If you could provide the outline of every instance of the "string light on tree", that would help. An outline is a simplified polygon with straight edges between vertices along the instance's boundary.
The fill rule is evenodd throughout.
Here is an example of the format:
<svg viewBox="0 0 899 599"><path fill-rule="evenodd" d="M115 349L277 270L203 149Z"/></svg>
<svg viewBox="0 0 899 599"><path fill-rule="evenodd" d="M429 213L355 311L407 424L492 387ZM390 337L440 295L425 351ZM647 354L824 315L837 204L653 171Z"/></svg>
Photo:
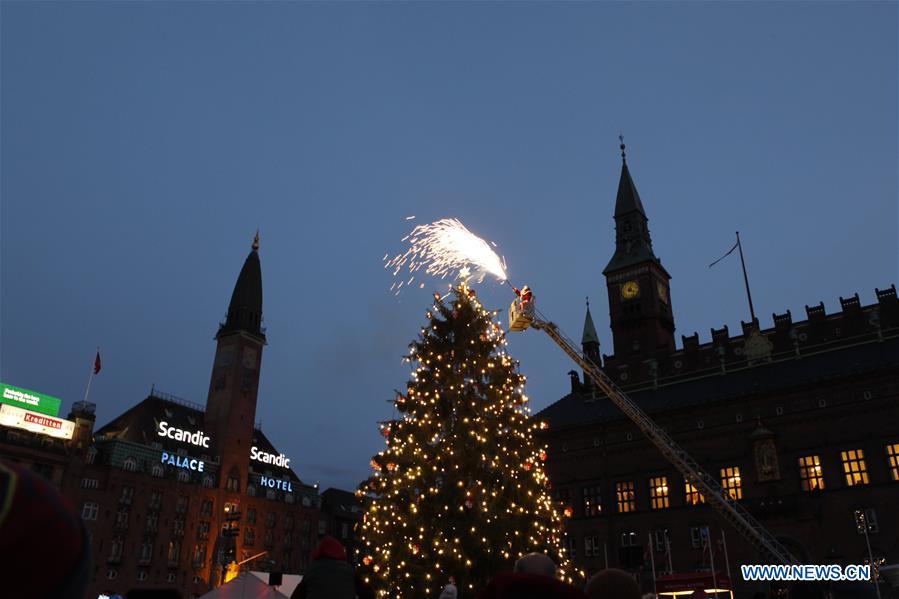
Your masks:
<svg viewBox="0 0 899 599"><path fill-rule="evenodd" d="M361 528L361 568L381 598L411 598L435 596L452 574L463 591L476 592L497 572L510 569L518 557L534 550L546 553L559 563L562 577L570 579L570 567L561 545L563 515L548 495L548 481L543 466L547 450L533 436L543 425L529 418L524 376L517 372L518 364L506 354L506 338L493 319L497 312L485 309L472 289L464 282L445 297L436 296L426 323L406 358L413 369L408 384L395 403L400 419L381 425L387 447L372 458L373 475L362 484L357 494L365 498L366 508Z"/></svg>

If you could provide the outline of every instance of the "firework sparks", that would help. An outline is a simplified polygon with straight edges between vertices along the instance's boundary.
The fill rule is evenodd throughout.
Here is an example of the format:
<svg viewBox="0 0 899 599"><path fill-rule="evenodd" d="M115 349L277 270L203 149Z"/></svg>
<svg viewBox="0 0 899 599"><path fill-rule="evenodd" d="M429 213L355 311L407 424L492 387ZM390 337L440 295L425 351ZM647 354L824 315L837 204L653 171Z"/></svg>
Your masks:
<svg viewBox="0 0 899 599"><path fill-rule="evenodd" d="M409 248L403 253L395 256L388 261L385 255L385 268L392 270L393 277L397 277L402 270L407 269L412 276L408 281L402 281L390 288L398 293L404 283L408 286L412 282L417 271L424 269L425 274L441 278L452 277L474 278L480 283L489 273L501 281L507 281L505 263L491 248L487 242L473 234L457 219L442 219L432 223L417 226L401 240L409 243Z"/></svg>

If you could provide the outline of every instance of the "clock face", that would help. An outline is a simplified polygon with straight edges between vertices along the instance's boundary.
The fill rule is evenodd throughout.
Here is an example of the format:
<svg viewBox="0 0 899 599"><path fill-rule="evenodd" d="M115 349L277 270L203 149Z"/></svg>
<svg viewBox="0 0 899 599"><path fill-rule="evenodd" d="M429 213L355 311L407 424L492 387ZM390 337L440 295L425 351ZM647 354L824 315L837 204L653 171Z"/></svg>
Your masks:
<svg viewBox="0 0 899 599"><path fill-rule="evenodd" d="M621 288L621 295L623 299L627 300L635 298L639 295L640 289L637 281L632 280L624 283Z"/></svg>
<svg viewBox="0 0 899 599"><path fill-rule="evenodd" d="M657 282L657 287L658 295L662 302L666 304L670 303L669 302L667 289L661 282Z"/></svg>

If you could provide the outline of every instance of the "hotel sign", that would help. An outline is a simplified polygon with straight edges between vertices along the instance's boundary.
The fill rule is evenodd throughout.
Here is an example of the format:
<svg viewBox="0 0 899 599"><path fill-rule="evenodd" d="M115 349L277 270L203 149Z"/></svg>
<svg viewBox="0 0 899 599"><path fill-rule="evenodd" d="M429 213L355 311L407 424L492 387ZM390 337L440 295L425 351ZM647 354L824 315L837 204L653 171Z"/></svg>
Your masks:
<svg viewBox="0 0 899 599"><path fill-rule="evenodd" d="M198 472L204 472L205 462L202 460L185 456L163 452L161 456L161 463Z"/></svg>
<svg viewBox="0 0 899 599"><path fill-rule="evenodd" d="M70 439L74 436L75 423L70 421L23 409L7 404L0 404L0 424L11 427L18 428L61 439Z"/></svg>
<svg viewBox="0 0 899 599"><path fill-rule="evenodd" d="M203 431L187 431L174 427L169 426L167 421L158 422L157 431L158 436L165 437L175 440L185 442L200 447L209 448L210 437L206 435Z"/></svg>
<svg viewBox="0 0 899 599"><path fill-rule="evenodd" d="M61 404L61 400L57 398L7 384L0 382L0 403L6 404L27 410L43 413L54 417L58 415Z"/></svg>
<svg viewBox="0 0 899 599"><path fill-rule="evenodd" d="M288 492L293 492L291 481L276 479L264 476L261 476L260 481L261 486L282 490Z"/></svg>
<svg viewBox="0 0 899 599"><path fill-rule="evenodd" d="M289 464L290 458L287 458L284 454L276 455L261 450L257 447L253 446L251 449L251 459L257 461L267 464L270 464L284 468L289 468Z"/></svg>

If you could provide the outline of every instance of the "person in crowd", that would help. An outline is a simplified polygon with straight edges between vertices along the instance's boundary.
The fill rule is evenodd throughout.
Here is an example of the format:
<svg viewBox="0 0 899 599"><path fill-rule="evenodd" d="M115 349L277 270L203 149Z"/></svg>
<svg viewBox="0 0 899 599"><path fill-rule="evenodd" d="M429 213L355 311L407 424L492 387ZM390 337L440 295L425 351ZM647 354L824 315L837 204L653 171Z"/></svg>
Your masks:
<svg viewBox="0 0 899 599"><path fill-rule="evenodd" d="M500 573L492 578L485 589L479 594L478 599L584 599L584 595L580 590L557 579L557 569L555 563L548 556L538 553L531 553L520 558L516 562L512 573Z"/></svg>
<svg viewBox="0 0 899 599"><path fill-rule="evenodd" d="M450 576L448 584L444 588L439 596L439 599L457 599L458 595L458 591L456 585L456 581L454 576Z"/></svg>
<svg viewBox="0 0 899 599"><path fill-rule="evenodd" d="M633 576L622 570L609 568L601 571L595 575L588 581L585 593L589 599L641 599L641 591Z"/></svg>
<svg viewBox="0 0 899 599"><path fill-rule="evenodd" d="M356 594L353 571L347 560L346 552L342 544L332 536L326 534L312 555L312 564L300 583L291 595L291 599L355 599Z"/></svg>
<svg viewBox="0 0 899 599"><path fill-rule="evenodd" d="M46 599L84 599L91 571L91 561L87 531L80 516L66 499L45 479L31 470L11 462L0 461L0 557L0 579L2 583L0 596L21 599L37 598Z"/></svg>

